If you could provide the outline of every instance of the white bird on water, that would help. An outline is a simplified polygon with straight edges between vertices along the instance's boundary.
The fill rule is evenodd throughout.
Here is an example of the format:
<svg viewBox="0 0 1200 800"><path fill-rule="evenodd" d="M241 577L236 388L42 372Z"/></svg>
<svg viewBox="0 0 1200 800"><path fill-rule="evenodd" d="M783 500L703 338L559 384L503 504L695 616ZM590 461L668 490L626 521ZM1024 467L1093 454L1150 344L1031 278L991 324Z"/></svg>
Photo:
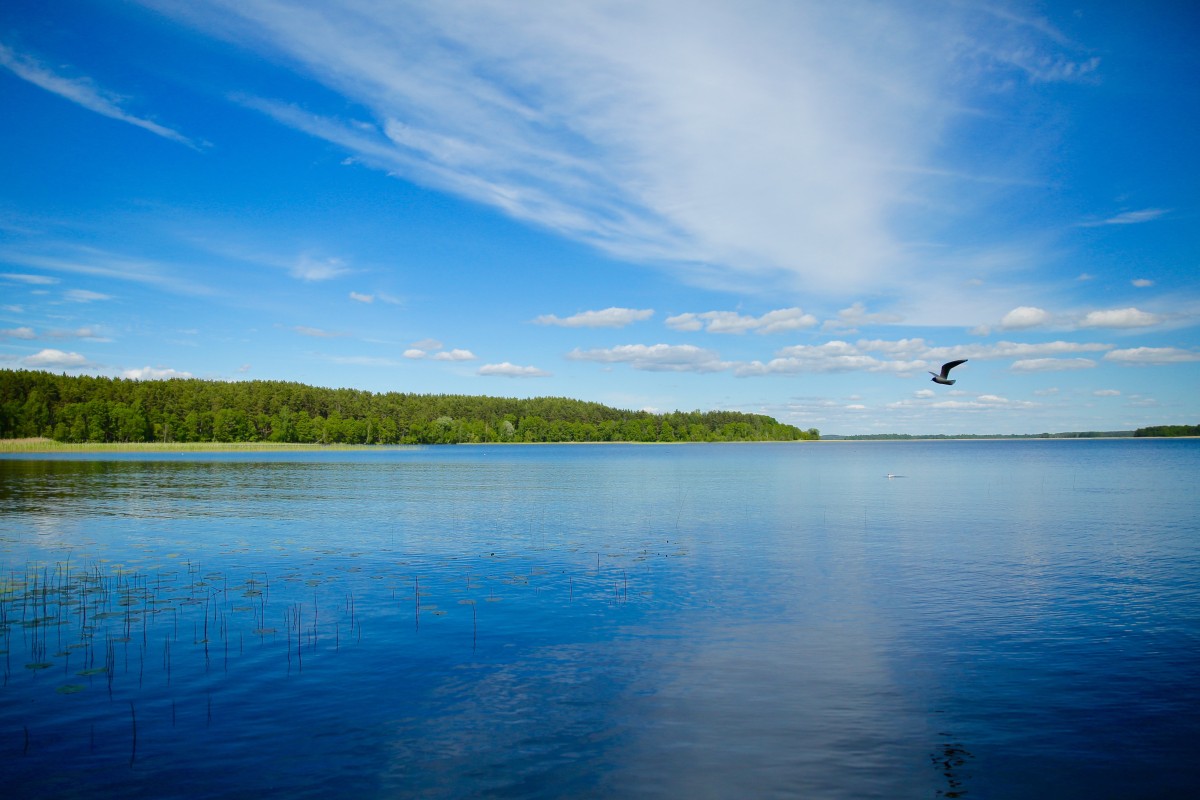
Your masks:
<svg viewBox="0 0 1200 800"><path fill-rule="evenodd" d="M940 374L932 372L928 373L933 375L932 381L939 384L946 385L953 385L956 381L948 378L949 371L965 362L969 359L962 359L948 362L942 365Z"/></svg>

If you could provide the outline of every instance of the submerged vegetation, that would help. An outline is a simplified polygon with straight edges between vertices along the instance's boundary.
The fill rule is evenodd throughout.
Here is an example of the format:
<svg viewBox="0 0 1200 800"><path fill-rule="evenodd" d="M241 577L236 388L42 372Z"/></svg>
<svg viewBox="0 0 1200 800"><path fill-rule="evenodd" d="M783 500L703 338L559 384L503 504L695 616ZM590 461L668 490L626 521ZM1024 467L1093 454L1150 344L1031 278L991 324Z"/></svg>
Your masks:
<svg viewBox="0 0 1200 800"><path fill-rule="evenodd" d="M59 375L42 371L0 370L0 439L43 437L66 443L214 442L227 443L388 444L437 444L511 442L639 442L792 441L819 438L819 432L783 424L768 416L728 411L656 413L615 409L598 403L550 397L524 399L481 396L378 393L348 389L330 389L283 381L224 382L197 379L143 380Z"/></svg>

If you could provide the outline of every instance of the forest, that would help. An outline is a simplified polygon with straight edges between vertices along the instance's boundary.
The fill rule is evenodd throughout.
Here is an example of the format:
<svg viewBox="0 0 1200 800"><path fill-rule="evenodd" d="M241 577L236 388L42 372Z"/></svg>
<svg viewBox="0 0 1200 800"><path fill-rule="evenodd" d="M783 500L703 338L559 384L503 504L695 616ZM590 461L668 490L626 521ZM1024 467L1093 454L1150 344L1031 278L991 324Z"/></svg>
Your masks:
<svg viewBox="0 0 1200 800"><path fill-rule="evenodd" d="M232 382L196 379L142 380L58 374L42 371L0 370L0 439L44 437L63 442L262 442L343 444L444 444L504 442L652 442L791 441L819 439L817 429L802 430L764 415L727 411L656 413L615 409L598 403L554 397L520 399L482 396L388 393L316 387L294 382L257 380Z"/></svg>
<svg viewBox="0 0 1200 800"><path fill-rule="evenodd" d="M1153 426L1137 429L1133 435L1137 437L1189 437L1200 436L1200 425L1163 425L1159 426Z"/></svg>

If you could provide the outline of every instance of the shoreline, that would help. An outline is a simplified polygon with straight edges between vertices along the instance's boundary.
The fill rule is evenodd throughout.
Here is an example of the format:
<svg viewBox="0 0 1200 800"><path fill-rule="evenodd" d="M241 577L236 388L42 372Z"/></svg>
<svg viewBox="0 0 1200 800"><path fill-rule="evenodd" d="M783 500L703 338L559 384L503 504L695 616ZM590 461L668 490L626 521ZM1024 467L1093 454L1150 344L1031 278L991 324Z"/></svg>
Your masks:
<svg viewBox="0 0 1200 800"><path fill-rule="evenodd" d="M423 444L340 444L253 442L193 442L65 443L43 438L27 439L0 439L0 454L97 453L189 453L367 451L390 449L412 449L424 447L533 446L562 445L594 446L613 445L767 444L772 445L807 444L903 443L924 442L1019 441L1106 441L1136 439L1147 441L1163 439L1196 439L1200 437L995 437L966 436L952 437L893 439L830 439L789 441L653 442L598 441L590 442L498 442L458 443L451 445Z"/></svg>

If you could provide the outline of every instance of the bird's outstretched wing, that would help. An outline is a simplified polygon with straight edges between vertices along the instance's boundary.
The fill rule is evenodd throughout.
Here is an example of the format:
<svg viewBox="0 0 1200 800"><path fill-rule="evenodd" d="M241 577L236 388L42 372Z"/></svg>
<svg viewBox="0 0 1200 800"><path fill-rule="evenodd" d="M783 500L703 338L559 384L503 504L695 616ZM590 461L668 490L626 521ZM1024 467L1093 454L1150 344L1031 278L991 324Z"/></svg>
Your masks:
<svg viewBox="0 0 1200 800"><path fill-rule="evenodd" d="M941 377L946 378L952 369L966 362L969 359L962 359L948 362L944 364L941 369Z"/></svg>

